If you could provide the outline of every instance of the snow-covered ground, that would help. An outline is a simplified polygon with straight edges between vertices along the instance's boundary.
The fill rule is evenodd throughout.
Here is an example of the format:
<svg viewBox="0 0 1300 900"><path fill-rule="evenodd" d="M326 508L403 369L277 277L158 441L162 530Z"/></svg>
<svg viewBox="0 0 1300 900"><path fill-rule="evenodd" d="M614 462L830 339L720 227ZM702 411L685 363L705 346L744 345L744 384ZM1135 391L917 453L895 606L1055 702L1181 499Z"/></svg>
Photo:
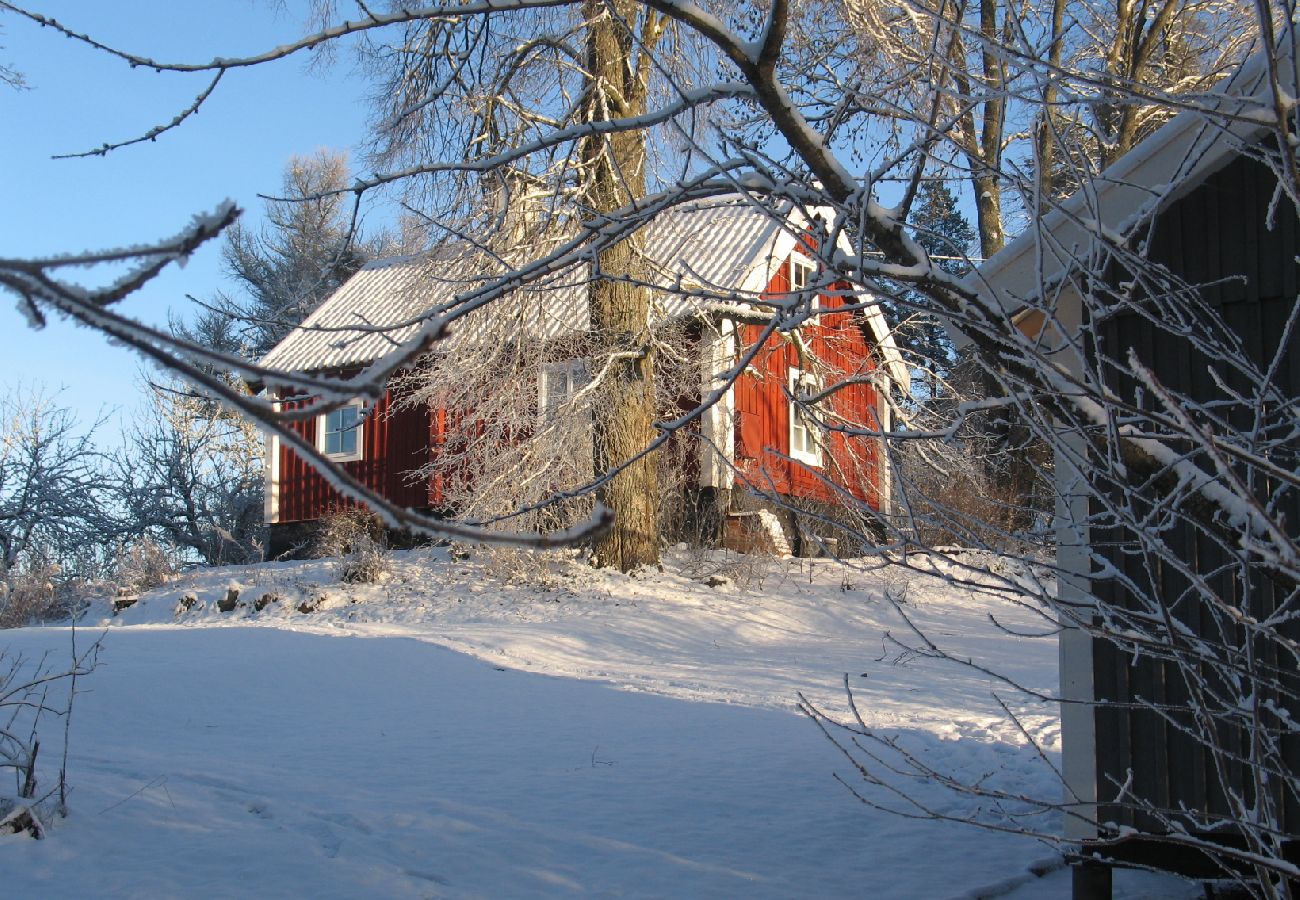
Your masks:
<svg viewBox="0 0 1300 900"><path fill-rule="evenodd" d="M380 585L343 585L329 562L276 564L190 573L114 615L108 598L95 603L77 632L80 643L104 631L101 666L79 685L69 766L71 816L57 821L46 841L0 837L0 885L12 896L267 897L1068 897L1069 873L1052 867L1053 849L1026 837L881 812L857 801L833 776L870 792L848 762L796 708L798 693L837 717L847 714L846 674L864 721L938 768L1030 795L1056 797L1054 775L993 700L1012 691L969 668L909 654L884 636L912 639L889 590L932 640L1035 690L1054 690L1057 648L1043 621L1032 605L893 565L867 571L823 561L670 557L663 572L628 577L560 564L543 587L502 584L477 560L451 560L440 550L398 555L390 579ZM930 780L906 788L942 815L1006 825L1017 811L949 794ZM67 652L68 628L35 628L0 633L0 646L29 656ZM1053 759L1060 750L1053 709L1016 699L1026 729ZM1126 873L1117 879L1118 897L1194 896L1180 883ZM239 604L229 613L217 607L236 592ZM919 561L942 575L948 563ZM879 789L867 796L899 806Z"/></svg>

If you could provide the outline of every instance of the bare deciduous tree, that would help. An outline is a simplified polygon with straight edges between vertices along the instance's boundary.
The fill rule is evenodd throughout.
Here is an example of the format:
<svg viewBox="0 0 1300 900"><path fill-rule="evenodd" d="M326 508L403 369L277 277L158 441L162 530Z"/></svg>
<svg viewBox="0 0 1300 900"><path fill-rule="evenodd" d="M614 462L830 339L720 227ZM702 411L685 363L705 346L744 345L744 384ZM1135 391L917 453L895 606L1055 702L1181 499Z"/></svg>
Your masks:
<svg viewBox="0 0 1300 900"><path fill-rule="evenodd" d="M375 159L387 163L401 161L416 178L407 195L435 228L458 238L476 224L499 229L509 217L512 229L544 234L538 222L522 223L512 205L529 205L528 194L543 190L550 198L539 211L556 231L573 233L569 221L591 221L641 200L647 189L648 137L644 128L617 125L645 117L653 85L663 82L664 58L656 53L669 21L661 14L637 4L592 2L559 7L510 10L489 20L413 18L396 30L397 41L371 38L366 56L383 83L375 132ZM612 367L594 387L596 469L610 474L596 490L601 502L616 512L615 522L596 543L595 561L627 570L658 560L659 532L655 456L642 452L653 441L654 383L653 343L649 338L650 301L635 233L596 249L600 275L589 284L590 329L595 343L604 344ZM487 214L474 207L487 197Z"/></svg>
<svg viewBox="0 0 1300 900"><path fill-rule="evenodd" d="M114 457L116 494L124 518L122 534L149 539L208 565L238 564L261 559L263 441L253 424L206 399L194 396L183 383L147 384L148 407L126 432L124 446Z"/></svg>
<svg viewBox="0 0 1300 900"><path fill-rule="evenodd" d="M73 565L85 547L103 543L113 530L100 469L101 457L93 443L94 426L82 426L71 411L57 405L54 397L37 388L16 387L0 398L0 554L0 563L6 572L27 566L38 568L51 563Z"/></svg>

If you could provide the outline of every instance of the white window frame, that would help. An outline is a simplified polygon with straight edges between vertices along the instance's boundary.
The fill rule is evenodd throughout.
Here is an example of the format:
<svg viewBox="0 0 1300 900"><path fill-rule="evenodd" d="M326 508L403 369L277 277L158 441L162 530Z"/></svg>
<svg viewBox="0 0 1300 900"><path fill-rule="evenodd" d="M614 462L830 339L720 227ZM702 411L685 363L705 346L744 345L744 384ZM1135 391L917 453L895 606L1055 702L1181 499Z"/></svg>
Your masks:
<svg viewBox="0 0 1300 900"><path fill-rule="evenodd" d="M803 411L797 402L797 398L821 392L821 384L814 374L790 367L788 381L790 396L788 407L788 427L789 453L792 458L807 465L819 467L823 464L823 448L816 424Z"/></svg>
<svg viewBox="0 0 1300 900"><path fill-rule="evenodd" d="M328 459L338 462L361 461L364 457L365 405L360 401L353 401L328 413L323 413L317 417L317 449ZM345 430L355 435L355 444L353 450L331 452L327 449L328 437L330 433L340 434ZM345 429L337 429L333 432L328 431L329 417L341 413L346 410L356 410L356 423Z"/></svg>
<svg viewBox="0 0 1300 900"><path fill-rule="evenodd" d="M788 269L787 273L791 294L798 295L816 281L817 267L814 261L796 251L792 253L788 261ZM820 294L815 292L808 297L809 308L815 310L820 307Z"/></svg>
<svg viewBox="0 0 1300 900"><path fill-rule="evenodd" d="M538 380L538 417L544 423L550 422L556 419L559 408L570 402L577 392L590 383L591 377L587 372L585 362L580 359L570 359L557 362L542 364ZM547 402L552 383L557 379L563 379L564 385L559 402L553 405Z"/></svg>

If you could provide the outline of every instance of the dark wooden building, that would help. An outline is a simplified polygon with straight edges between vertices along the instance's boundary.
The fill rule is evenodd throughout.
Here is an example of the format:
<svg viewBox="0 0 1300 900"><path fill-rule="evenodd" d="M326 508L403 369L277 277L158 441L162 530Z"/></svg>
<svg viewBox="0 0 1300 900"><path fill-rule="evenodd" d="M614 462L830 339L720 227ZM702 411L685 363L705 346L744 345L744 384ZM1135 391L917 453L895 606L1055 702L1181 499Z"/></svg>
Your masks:
<svg viewBox="0 0 1300 900"><path fill-rule="evenodd" d="M1253 845L1235 824L1256 815L1280 829L1269 840L1277 857L1300 862L1294 838L1300 834L1300 699L1296 649L1300 626L1286 611L1299 601L1294 581L1276 577L1246 548L1246 525L1225 515L1204 519L1188 513L1185 485L1164 493L1109 459L1080 431L1074 452L1058 455L1061 602L1094 612L1090 622L1119 639L1090 636L1085 628L1068 628L1061 637L1063 769L1068 789L1067 835L1080 842L1075 897L1109 897L1109 870L1087 861L1154 866L1209 880L1236 870L1251 878ZM1243 479L1263 515L1295 539L1300 533L1300 493L1289 479L1300 467L1300 316L1298 312L1300 229L1295 203L1282 197L1274 170L1259 160L1273 149L1252 113L1271 103L1260 59L1247 64L1218 96L1215 126L1202 114L1182 113L1103 174L1088 198L1077 198L985 264L975 278L1037 341L1062 348L1062 365L1099 381L1131 408L1158 413L1141 426L1179 457L1168 465L1193 465L1210 480ZM1196 438L1197 431L1226 433L1244 448L1258 432L1259 458L1218 459ZM1086 259L1103 262L1101 279L1080 264ZM1190 410L1191 422L1174 422L1176 409ZM1230 697L1254 711L1220 707Z"/></svg>

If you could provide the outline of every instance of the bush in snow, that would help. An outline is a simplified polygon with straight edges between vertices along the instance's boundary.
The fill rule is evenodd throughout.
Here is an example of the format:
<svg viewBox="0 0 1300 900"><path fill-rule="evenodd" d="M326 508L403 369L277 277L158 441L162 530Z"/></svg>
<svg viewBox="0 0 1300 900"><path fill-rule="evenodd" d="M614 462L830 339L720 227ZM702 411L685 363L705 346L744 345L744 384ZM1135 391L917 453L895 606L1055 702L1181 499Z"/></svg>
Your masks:
<svg viewBox="0 0 1300 900"><path fill-rule="evenodd" d="M178 573L176 551L148 537L144 537L123 547L118 556L115 567L115 576L119 591L131 594L137 594L165 584Z"/></svg>
<svg viewBox="0 0 1300 900"><path fill-rule="evenodd" d="M78 651L74 629L71 661L67 668L56 667L46 656L35 662L0 649L0 743L0 834L27 833L38 840L44 836L50 813L66 814L68 726L76 693L76 679L92 671L96 665L100 642L96 641L87 649ZM47 786L50 759L58 760L59 769L51 785ZM8 778L11 773L13 778L11 795Z"/></svg>
<svg viewBox="0 0 1300 900"><path fill-rule="evenodd" d="M20 627L40 622L64 620L77 613L83 608L89 593L100 585L80 579L66 579L58 566L50 563L32 564L6 570L0 565L0 629Z"/></svg>
<svg viewBox="0 0 1300 900"><path fill-rule="evenodd" d="M390 555L386 532L378 517L366 510L355 508L337 510L323 520L314 544L314 555L320 558L335 558L336 575L345 583L376 583L385 579L390 571Z"/></svg>

